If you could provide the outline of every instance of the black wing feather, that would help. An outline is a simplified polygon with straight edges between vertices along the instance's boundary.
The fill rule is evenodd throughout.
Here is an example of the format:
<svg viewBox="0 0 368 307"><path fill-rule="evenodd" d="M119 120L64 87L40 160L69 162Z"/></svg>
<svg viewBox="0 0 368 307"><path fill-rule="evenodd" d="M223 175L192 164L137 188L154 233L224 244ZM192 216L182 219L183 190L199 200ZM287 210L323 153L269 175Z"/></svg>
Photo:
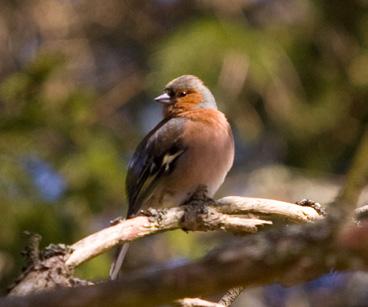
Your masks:
<svg viewBox="0 0 368 307"><path fill-rule="evenodd" d="M129 204L128 212L127 216L129 217L137 213L143 203L152 193L162 177L168 174L172 171L179 156L184 152L185 148L181 137L184 124L184 119L180 118L172 118L170 119L165 119L158 124L142 141L138 146L129 164L126 182L126 186ZM165 158L170 156L175 158L166 163Z"/></svg>

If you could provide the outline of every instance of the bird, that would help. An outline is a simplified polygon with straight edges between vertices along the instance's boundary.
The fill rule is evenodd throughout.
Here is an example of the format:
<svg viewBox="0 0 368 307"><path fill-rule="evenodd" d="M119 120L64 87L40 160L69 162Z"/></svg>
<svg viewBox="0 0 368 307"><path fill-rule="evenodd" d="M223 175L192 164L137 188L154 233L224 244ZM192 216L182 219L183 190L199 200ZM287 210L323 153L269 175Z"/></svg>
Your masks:
<svg viewBox="0 0 368 307"><path fill-rule="evenodd" d="M128 165L126 181L126 187L128 202L127 218L131 218L138 214L141 209L171 207L182 205L191 200L199 188L204 189L205 197L212 198L223 182L234 162L234 141L231 128L224 114L218 110L215 98L206 85L197 77L193 75L182 75L169 82L165 87L163 93L153 100L163 105L163 118L143 139L137 147ZM128 249L129 244L125 242L110 270L110 279L116 279Z"/></svg>

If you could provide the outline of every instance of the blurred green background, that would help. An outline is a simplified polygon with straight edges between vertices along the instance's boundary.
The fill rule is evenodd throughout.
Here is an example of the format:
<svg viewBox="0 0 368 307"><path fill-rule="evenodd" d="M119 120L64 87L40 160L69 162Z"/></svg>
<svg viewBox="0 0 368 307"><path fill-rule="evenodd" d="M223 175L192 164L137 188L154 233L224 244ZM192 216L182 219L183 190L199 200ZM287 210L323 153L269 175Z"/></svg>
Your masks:
<svg viewBox="0 0 368 307"><path fill-rule="evenodd" d="M233 128L237 145L235 165L219 195L242 195L267 197L292 201L307 197L324 203L333 199L359 139L368 122L368 2L363 0L342 1L268 0L204 0L200 1L172 0L135 1L107 0L36 0L28 1L0 0L0 285L3 290L20 270L22 263L20 252L25 244L24 229L42 234L44 245L58 242L71 243L92 232L107 226L109 221L126 210L124 183L127 162L139 140L161 119L161 109L152 100L169 80L181 74L195 74L205 81L216 96L220 109L225 112ZM142 240L132 246L125 266L126 270L156 262L199 256L228 236L221 234L187 234L177 231ZM79 276L98 280L107 276L111 255L102 255L79 269ZM259 303L267 301L267 290L254 294ZM283 303L264 306L280 306L294 296L284 294ZM303 299L305 289L294 291ZM315 298L310 295L305 301L312 305ZM368 200L367 191L361 201Z"/></svg>

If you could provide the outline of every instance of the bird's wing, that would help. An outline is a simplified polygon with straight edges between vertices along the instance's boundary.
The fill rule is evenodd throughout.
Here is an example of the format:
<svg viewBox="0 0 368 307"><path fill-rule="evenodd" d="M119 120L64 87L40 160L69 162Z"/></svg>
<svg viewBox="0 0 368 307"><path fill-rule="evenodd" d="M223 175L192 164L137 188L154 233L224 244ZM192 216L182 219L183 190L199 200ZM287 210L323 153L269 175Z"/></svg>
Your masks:
<svg viewBox="0 0 368 307"><path fill-rule="evenodd" d="M126 182L126 187L128 196L129 206L127 217L129 217L137 213L141 207L143 202L151 195L154 189L163 177L171 173L177 160L185 151L185 147L182 141L182 133L184 125L184 119L180 118L172 118L170 119L165 119L158 124L142 141L138 146L129 164Z"/></svg>

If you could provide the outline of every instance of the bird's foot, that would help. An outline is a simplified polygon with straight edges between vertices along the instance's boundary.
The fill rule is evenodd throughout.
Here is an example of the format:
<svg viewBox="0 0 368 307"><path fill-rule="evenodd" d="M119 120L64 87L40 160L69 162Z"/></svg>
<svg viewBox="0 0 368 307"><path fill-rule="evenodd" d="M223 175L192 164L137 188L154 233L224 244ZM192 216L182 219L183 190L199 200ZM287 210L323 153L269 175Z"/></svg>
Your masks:
<svg viewBox="0 0 368 307"><path fill-rule="evenodd" d="M195 206L202 205L206 205L214 203L214 200L210 197L208 195L208 191L207 186L203 185L200 185L197 189L191 196L183 205L197 205Z"/></svg>

